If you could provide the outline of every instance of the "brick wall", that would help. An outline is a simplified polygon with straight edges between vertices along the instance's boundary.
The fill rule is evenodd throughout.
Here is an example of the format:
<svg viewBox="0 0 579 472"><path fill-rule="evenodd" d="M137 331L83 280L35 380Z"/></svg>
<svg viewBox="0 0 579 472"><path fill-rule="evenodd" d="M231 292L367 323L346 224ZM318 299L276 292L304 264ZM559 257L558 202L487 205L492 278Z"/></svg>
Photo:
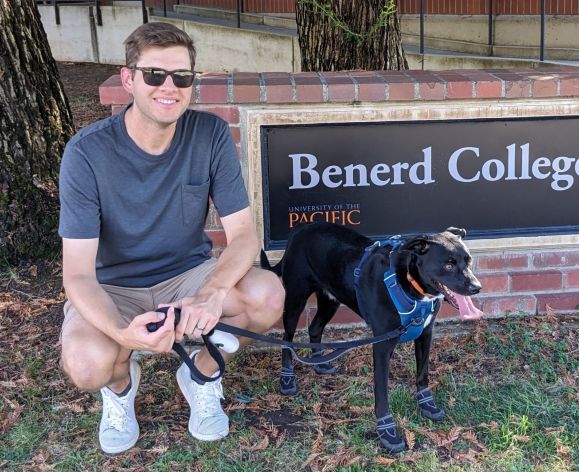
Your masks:
<svg viewBox="0 0 579 472"><path fill-rule="evenodd" d="M568 103L576 103L575 97L579 97L579 69L569 66L543 69L422 71L390 71L368 72L360 71L324 73L263 73L201 74L196 78L192 105L195 109L211 111L229 122L231 132L240 152L242 143L241 113L246 106L283 107L285 113L293 105L311 108L333 104L348 107L376 103L405 106L432 101L434 109L443 103L479 100L490 107L494 105L501 106L510 101L526 101L541 100L542 107L545 100L569 98ZM474 300L488 315L500 315L509 312L543 313L548 305L558 312L575 312L579 303L579 245L557 249L521 249L479 250L474 252L475 272L485 288ZM100 86L101 103L110 105L116 113L125 106L129 98L121 86L119 76L113 76ZM214 242L216 254L224 247L225 238L217 216L212 210L207 223L207 232ZM336 322L359 321L349 310L342 308L335 319ZM441 316L452 317L457 314L445 303ZM313 314L311 305L307 314ZM299 115L294 121L299 124Z"/></svg>

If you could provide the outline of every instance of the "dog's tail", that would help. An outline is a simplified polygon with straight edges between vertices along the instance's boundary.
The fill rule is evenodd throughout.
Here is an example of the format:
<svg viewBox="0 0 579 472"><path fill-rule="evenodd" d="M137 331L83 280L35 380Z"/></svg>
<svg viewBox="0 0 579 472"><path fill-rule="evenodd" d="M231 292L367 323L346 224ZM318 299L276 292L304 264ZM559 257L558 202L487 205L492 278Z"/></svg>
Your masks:
<svg viewBox="0 0 579 472"><path fill-rule="evenodd" d="M260 255L260 264L261 268L274 272L276 275L281 276L282 270L282 263L281 261L277 264L275 266L271 266L271 265L266 254L264 250L262 248Z"/></svg>

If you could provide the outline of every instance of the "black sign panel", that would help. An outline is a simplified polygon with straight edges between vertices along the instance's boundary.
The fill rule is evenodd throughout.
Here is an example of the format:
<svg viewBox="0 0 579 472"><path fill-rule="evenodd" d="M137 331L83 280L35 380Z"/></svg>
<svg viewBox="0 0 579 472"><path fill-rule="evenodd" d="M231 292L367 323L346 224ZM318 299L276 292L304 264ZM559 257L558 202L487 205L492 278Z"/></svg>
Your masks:
<svg viewBox="0 0 579 472"><path fill-rule="evenodd" d="M349 226L372 238L384 238L396 234L410 234L441 231L450 225L465 228L470 237L494 237L578 232L579 223L579 118L575 117L473 120L274 126L262 126L262 153L265 249L281 249L285 247L289 230L299 222L328 221Z"/></svg>

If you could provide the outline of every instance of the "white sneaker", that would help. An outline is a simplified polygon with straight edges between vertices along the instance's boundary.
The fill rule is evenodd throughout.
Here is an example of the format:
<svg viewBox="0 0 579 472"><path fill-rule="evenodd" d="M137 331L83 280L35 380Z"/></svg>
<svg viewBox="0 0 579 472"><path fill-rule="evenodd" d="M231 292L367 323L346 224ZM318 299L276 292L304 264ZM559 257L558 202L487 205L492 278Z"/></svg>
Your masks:
<svg viewBox="0 0 579 472"><path fill-rule="evenodd" d="M176 373L178 384L186 399L190 406L191 411L188 428L192 436L199 440L210 441L217 440L227 436L229 429L229 419L221 407L220 400L224 399L221 379L201 385L191 379L189 368L184 362ZM200 350L194 350L190 357L193 358Z"/></svg>
<svg viewBox="0 0 579 472"><path fill-rule="evenodd" d="M120 397L107 387L102 388L101 391L103 402L103 413L99 428L99 440L101 448L105 453L114 454L120 453L130 448L136 444L139 436L139 426L135 416L134 401L139 384L141 371L139 365L135 360L131 360L130 365L131 389L125 396Z"/></svg>

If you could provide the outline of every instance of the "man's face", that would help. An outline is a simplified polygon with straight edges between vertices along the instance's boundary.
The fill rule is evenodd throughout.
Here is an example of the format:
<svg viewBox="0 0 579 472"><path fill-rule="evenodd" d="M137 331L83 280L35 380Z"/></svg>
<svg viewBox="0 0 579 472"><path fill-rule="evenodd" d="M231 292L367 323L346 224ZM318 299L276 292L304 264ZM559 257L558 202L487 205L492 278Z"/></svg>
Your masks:
<svg viewBox="0 0 579 472"><path fill-rule="evenodd" d="M133 71L125 67L121 69L121 77L123 86L134 98L133 111L139 118L162 127L174 124L177 120L187 109L190 103L192 92L192 86L185 88L176 87L171 76L167 76L164 83L158 86L147 85L144 81L142 71L138 70ZM191 66L189 54L186 48L182 46L174 46L166 48L151 47L143 50L136 66L142 68L157 68L169 71L182 70L190 70Z"/></svg>

